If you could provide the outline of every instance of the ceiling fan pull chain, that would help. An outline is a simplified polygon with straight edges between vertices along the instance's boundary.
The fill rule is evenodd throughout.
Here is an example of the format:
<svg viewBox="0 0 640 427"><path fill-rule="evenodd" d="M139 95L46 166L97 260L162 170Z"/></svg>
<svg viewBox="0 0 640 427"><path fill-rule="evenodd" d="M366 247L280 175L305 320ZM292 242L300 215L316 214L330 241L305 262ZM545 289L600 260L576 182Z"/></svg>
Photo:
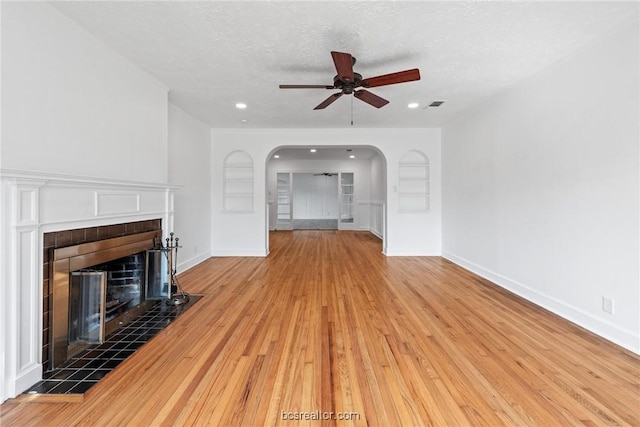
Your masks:
<svg viewBox="0 0 640 427"><path fill-rule="evenodd" d="M351 96L351 126L353 126L353 96Z"/></svg>

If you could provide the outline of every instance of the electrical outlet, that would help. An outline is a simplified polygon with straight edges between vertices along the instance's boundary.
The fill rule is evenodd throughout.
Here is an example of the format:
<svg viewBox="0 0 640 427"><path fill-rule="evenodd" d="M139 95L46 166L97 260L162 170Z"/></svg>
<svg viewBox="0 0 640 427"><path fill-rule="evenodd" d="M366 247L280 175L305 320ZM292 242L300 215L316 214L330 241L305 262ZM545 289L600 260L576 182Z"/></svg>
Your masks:
<svg viewBox="0 0 640 427"><path fill-rule="evenodd" d="M614 302L615 301L610 298L604 297L602 297L602 310L607 313L612 314L614 314Z"/></svg>

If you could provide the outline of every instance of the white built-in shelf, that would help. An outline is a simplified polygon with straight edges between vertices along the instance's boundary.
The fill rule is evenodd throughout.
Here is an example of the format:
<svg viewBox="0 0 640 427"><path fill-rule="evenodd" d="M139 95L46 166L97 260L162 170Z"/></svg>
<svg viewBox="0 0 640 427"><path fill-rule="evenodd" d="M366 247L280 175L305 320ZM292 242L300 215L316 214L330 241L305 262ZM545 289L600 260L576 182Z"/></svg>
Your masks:
<svg viewBox="0 0 640 427"><path fill-rule="evenodd" d="M234 151L228 155L224 162L223 191L223 211L240 213L253 212L254 206L254 172L253 161L250 155L243 151Z"/></svg>
<svg viewBox="0 0 640 427"><path fill-rule="evenodd" d="M406 151L401 158L399 164L399 176L398 189L399 203L398 210L403 213L420 212L427 212L430 208L430 176L429 161L426 155L416 150Z"/></svg>
<svg viewBox="0 0 640 427"><path fill-rule="evenodd" d="M341 196L340 215L340 222L344 224L353 224L355 220L354 216L355 212L354 207L354 173L350 172L342 172L340 175L340 192Z"/></svg>
<svg viewBox="0 0 640 427"><path fill-rule="evenodd" d="M279 172L277 175L277 188L276 229L292 229L292 173L288 172Z"/></svg>

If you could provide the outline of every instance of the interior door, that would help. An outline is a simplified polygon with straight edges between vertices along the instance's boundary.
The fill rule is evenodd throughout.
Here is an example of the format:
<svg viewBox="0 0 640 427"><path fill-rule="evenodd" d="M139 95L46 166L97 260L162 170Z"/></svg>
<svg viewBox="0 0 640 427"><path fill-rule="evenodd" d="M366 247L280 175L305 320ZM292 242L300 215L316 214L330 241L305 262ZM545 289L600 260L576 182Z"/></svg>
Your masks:
<svg viewBox="0 0 640 427"><path fill-rule="evenodd" d="M340 199L340 207L339 230L351 230L356 228L355 203L355 184L354 173L350 172L341 172L339 181L340 185L339 191Z"/></svg>
<svg viewBox="0 0 640 427"><path fill-rule="evenodd" d="M277 174L276 205L276 230L292 230L293 226L292 217L292 201L291 197L292 189L292 174L288 172L278 173Z"/></svg>

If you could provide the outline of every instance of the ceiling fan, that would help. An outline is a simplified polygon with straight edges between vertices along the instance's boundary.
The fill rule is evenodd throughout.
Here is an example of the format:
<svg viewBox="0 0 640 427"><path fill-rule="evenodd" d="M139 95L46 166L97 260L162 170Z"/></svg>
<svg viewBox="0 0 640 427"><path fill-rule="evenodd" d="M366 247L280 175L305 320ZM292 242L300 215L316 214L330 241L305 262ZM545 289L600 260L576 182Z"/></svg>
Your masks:
<svg viewBox="0 0 640 427"><path fill-rule="evenodd" d="M315 176L329 176L329 177L337 175L337 173L331 173L325 172L323 173L317 173L312 175Z"/></svg>
<svg viewBox="0 0 640 427"><path fill-rule="evenodd" d="M357 98L379 109L390 102L389 101L361 88L368 88L420 80L420 76L419 69L412 69L378 76L364 79L360 74L353 71L353 66L356 62L356 58L347 53L332 51L331 54L336 68L337 74L333 79L333 85L279 85L279 89L319 89L340 90L340 92L333 94L313 109L315 110L324 109L343 95L348 95L352 94Z"/></svg>

